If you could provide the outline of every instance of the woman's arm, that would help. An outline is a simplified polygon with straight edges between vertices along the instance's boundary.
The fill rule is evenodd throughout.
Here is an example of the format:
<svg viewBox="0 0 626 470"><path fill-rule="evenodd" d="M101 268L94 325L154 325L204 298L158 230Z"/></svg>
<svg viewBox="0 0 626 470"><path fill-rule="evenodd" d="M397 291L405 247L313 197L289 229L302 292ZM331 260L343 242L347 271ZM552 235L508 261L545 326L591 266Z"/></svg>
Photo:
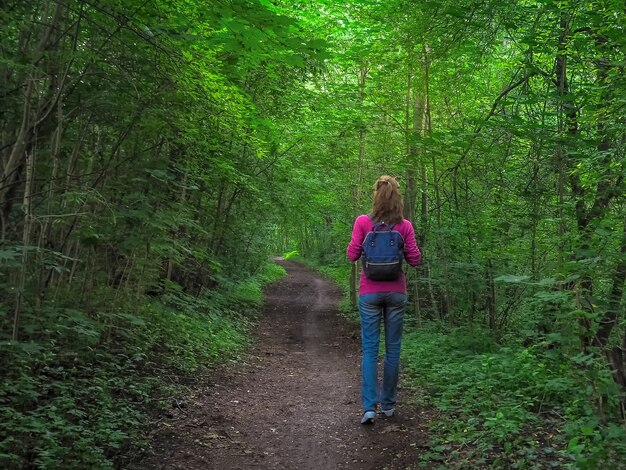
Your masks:
<svg viewBox="0 0 626 470"><path fill-rule="evenodd" d="M421 251L417 245L416 240L415 233L411 222L405 221L407 228L407 234L405 238L404 252L405 258L409 265L414 267L418 265L421 259Z"/></svg>
<svg viewBox="0 0 626 470"><path fill-rule="evenodd" d="M351 240L347 248L347 258L351 261L357 261L360 257L362 253L362 244L365 236L362 228L359 222L359 217L355 221L353 228Z"/></svg>

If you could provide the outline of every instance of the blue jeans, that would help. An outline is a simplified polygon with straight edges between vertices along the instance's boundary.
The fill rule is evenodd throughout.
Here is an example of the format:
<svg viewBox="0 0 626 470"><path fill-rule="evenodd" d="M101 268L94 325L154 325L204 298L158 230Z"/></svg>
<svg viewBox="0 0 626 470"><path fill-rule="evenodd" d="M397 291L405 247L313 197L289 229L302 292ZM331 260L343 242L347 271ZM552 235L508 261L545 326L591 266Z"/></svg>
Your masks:
<svg viewBox="0 0 626 470"><path fill-rule="evenodd" d="M359 306L361 321L361 334L363 354L362 363L362 406L365 411L375 411L378 402L384 411L395 407L397 396L397 386L399 374L400 353L404 312L406 308L407 297L404 293L384 292L380 293L359 295ZM380 336L380 325L382 319L384 321L385 331L385 351L382 387L379 394L377 367Z"/></svg>

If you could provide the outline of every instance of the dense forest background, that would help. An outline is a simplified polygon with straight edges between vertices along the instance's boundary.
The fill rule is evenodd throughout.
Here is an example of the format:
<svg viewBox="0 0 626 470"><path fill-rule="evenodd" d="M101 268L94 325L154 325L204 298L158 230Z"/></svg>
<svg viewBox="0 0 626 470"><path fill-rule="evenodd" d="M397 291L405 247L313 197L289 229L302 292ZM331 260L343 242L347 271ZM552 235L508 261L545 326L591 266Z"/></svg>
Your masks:
<svg viewBox="0 0 626 470"><path fill-rule="evenodd" d="M2 169L0 188L0 353L2 358L0 464L5 467L52 468L104 468L124 461L129 450L143 446L141 430L155 405L188 374L231 357L245 345L248 327L261 300L260 286L282 275L270 255L296 251L347 286L346 314L353 312L357 266L349 267L343 255L355 215L369 211L372 184L381 173L397 176L425 258L416 275L410 275L412 329L407 333L404 354L411 380L430 391L430 405L448 413L437 428L440 454L477 452L494 468L542 468L549 463L566 468L618 468L626 457L626 332L623 291L626 274L625 160L626 138L626 8L623 1L361 0L230 0L226 1L94 0L18 1L0 0L0 153Z"/></svg>

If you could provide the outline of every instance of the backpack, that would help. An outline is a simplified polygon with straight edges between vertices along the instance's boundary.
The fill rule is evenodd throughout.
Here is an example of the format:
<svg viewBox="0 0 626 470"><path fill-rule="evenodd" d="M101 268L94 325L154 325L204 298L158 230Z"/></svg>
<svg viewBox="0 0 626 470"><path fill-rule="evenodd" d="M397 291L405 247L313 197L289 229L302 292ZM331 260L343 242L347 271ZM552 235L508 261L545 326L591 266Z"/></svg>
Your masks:
<svg viewBox="0 0 626 470"><path fill-rule="evenodd" d="M363 270L367 278L376 281L390 281L398 279L402 271L402 263L404 256L404 240L401 234L397 231L393 230L394 225L388 225L383 222L374 222L374 227L366 236L363 243L362 262Z"/></svg>

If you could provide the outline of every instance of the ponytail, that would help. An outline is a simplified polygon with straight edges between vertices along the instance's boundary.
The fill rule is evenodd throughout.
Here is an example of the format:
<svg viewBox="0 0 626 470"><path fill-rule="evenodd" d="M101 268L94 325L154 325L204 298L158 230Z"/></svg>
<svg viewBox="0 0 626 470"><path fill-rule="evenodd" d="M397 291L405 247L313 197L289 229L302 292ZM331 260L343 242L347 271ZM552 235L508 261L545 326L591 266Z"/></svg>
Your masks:
<svg viewBox="0 0 626 470"><path fill-rule="evenodd" d="M374 185L374 191L372 215L372 219L376 222L384 222L388 224L396 224L402 222L403 218L403 201L399 189L399 185L395 178L383 174Z"/></svg>

